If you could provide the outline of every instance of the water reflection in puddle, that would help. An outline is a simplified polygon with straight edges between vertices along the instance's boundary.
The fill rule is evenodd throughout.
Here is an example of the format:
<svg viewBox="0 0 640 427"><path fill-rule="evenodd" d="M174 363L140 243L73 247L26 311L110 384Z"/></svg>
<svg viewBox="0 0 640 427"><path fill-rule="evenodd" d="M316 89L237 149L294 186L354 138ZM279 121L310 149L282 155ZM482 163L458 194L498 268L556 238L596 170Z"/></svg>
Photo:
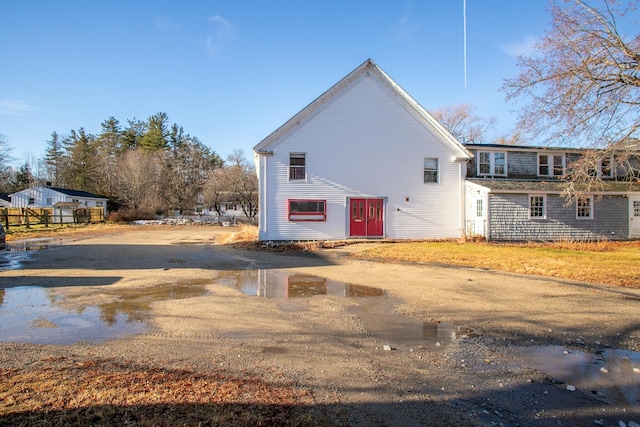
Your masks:
<svg viewBox="0 0 640 427"><path fill-rule="evenodd" d="M282 299L302 297L310 297L316 295L322 295L346 297L361 297L384 296L384 289L341 282L318 276L274 270L260 269L262 270L242 270L220 271L216 273L215 282L234 288L248 295L256 295L262 297L274 299Z"/></svg>
<svg viewBox="0 0 640 427"><path fill-rule="evenodd" d="M308 297L322 295L342 297L383 297L385 293L384 289L336 281L319 276L276 270L236 270L217 272L215 282L237 289L245 294L274 299L284 299ZM400 301L392 302L373 298L380 303L367 304L363 302L359 305L350 308L360 318L371 336L392 348L400 344L408 345L417 348L442 349L466 333L461 327L447 323L424 322L418 319L407 317L389 312L391 306L395 306Z"/></svg>
<svg viewBox="0 0 640 427"><path fill-rule="evenodd" d="M383 289L336 281L322 277L279 270L231 270L214 272L211 278L186 281L140 288L92 288L90 294L73 292L66 288L17 287L0 290L0 341L12 341L55 344L68 344L80 341L101 341L142 332L146 329L146 320L154 301L196 297L207 293L206 286L213 284L229 286L246 294L272 299L289 299L311 297L323 295L337 297L362 298L369 302L362 301L352 308L360 318L371 336L381 340L381 344L389 345L408 344L417 348L423 345L428 347L445 346L461 335L460 327L450 324L426 322L390 313L390 307L397 305L398 301L382 297L386 295ZM65 310L64 306L81 307L74 310Z"/></svg>
<svg viewBox="0 0 640 427"><path fill-rule="evenodd" d="M119 290L97 291L94 295L105 295L109 301L102 304L88 305L73 310L63 309L59 303L78 297L58 295L55 288L23 287L0 289L0 341L11 342L26 342L40 344L70 344L81 341L101 341L118 338L126 334L142 333L147 327L144 321L151 308L151 303L159 300L188 298L205 294L206 290L204 284L177 283L179 284L165 284L153 287Z"/></svg>
<svg viewBox="0 0 640 427"><path fill-rule="evenodd" d="M577 389L610 403L640 405L640 352L616 349L607 349L597 354L588 353L575 350L570 350L560 346L532 346L515 348L526 365L530 366L549 375L554 379L576 387Z"/></svg>

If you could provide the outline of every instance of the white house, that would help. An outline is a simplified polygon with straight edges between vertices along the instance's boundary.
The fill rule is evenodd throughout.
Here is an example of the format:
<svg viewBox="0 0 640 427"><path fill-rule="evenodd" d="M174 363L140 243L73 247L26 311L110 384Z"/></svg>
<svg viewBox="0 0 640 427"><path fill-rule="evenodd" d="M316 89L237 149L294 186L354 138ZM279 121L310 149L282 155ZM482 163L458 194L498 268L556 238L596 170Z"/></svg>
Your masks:
<svg viewBox="0 0 640 427"><path fill-rule="evenodd" d="M19 208L31 207L54 208L54 216L59 216L64 219L72 220L73 216L70 210L74 207L85 207L90 208L99 207L103 209L104 218L106 215L107 203L108 199L85 191L59 188L48 186L39 186L17 192L10 195L11 199L11 207L21 207ZM59 221L59 219L54 218L55 223Z"/></svg>
<svg viewBox="0 0 640 427"><path fill-rule="evenodd" d="M312 240L362 238L422 239L427 238L455 238L464 235L464 187L467 163L472 154L375 63L370 58L254 147L254 154L259 182L259 236L261 240Z"/></svg>

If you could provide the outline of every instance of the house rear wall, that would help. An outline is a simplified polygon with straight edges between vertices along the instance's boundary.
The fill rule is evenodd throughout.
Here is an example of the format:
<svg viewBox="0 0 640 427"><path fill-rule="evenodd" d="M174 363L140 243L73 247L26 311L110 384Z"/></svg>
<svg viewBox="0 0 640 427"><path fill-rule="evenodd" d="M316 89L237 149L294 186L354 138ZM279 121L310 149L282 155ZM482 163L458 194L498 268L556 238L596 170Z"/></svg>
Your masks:
<svg viewBox="0 0 640 427"><path fill-rule="evenodd" d="M529 194L489 194L490 225L490 240L512 240L516 241L537 240L599 240L603 239L616 240L623 240L628 238L629 229L628 212L628 198L620 196L607 196L600 198L594 197L594 219L576 219L575 202L567 206L564 198L558 195L547 195L547 219L529 219Z"/></svg>

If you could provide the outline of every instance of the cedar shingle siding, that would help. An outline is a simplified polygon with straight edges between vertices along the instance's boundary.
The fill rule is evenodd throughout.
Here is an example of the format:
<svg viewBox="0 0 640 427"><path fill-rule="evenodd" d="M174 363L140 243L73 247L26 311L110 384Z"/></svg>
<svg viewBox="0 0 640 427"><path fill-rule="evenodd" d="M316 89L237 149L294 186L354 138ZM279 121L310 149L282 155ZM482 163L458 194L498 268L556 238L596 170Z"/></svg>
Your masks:
<svg viewBox="0 0 640 427"><path fill-rule="evenodd" d="M627 239L629 232L628 209L628 199L621 196L605 196L601 198L595 197L593 201L594 214L592 219L576 219L576 208L575 201L566 206L566 201L559 195L546 195L547 206L546 219L529 219L529 194L489 194L490 240L533 241L546 240L622 240Z"/></svg>

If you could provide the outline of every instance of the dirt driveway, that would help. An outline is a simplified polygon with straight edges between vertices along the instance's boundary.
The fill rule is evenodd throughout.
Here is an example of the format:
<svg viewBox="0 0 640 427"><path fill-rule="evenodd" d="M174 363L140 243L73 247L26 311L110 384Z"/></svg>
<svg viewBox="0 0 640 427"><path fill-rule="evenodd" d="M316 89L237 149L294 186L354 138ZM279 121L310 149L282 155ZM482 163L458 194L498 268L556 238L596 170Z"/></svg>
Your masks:
<svg viewBox="0 0 640 427"><path fill-rule="evenodd" d="M640 424L640 290L520 276L473 269L363 261L353 254L370 245L365 243L311 253L286 253L238 249L215 241L225 229L210 227L142 227L131 231L70 240L31 253L11 269L0 271L0 283L7 306L11 289L26 286L45 288L50 301L60 308L81 313L98 306L102 321L125 316L128 320L118 338L97 342L85 339L71 344L32 344L0 343L0 368L22 367L53 354L152 361L159 366L187 366L204 371L213 367L231 372L252 372L273 383L287 382L312 392L315 411L321 411L338 425L514 425L531 426ZM31 327L64 328L41 316ZM169 289L169 296L154 295L153 289ZM0 340L7 341L7 329L0 329Z"/></svg>

